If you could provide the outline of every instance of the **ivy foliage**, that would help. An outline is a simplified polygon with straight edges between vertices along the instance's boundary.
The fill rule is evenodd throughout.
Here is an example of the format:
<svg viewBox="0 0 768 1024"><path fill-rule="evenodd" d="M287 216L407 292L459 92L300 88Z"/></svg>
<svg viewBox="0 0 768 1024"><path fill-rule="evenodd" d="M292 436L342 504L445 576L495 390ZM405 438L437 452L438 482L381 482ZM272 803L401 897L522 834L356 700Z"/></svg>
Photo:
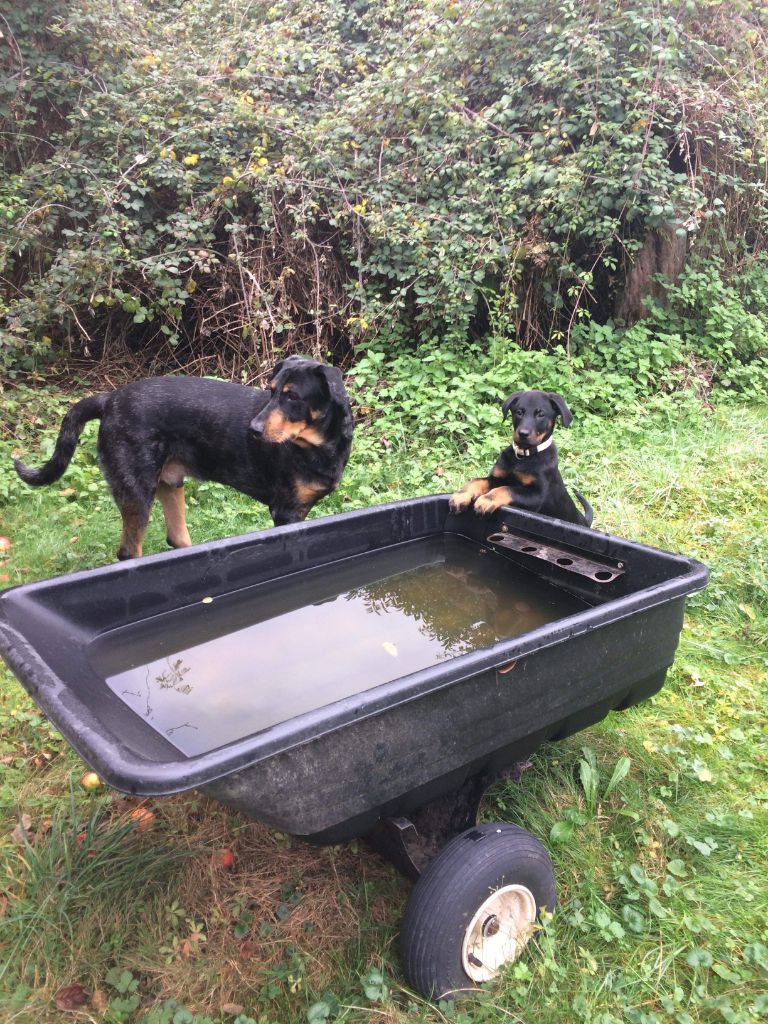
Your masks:
<svg viewBox="0 0 768 1024"><path fill-rule="evenodd" d="M28 0L5 15L7 73L0 94L6 173L0 185L2 307L0 369L30 368L51 347L109 358L137 352L165 366L193 361L253 378L276 353L294 348L343 361L374 338L459 341L491 335L515 338L523 347L569 343L579 321L609 322L626 273L649 231L672 224L704 254L720 253L719 276L726 281L765 246L768 139L765 68L768 64L765 7L742 0L718 2L571 0L446 0L314 1L116 0L106 7L95 0Z"/></svg>

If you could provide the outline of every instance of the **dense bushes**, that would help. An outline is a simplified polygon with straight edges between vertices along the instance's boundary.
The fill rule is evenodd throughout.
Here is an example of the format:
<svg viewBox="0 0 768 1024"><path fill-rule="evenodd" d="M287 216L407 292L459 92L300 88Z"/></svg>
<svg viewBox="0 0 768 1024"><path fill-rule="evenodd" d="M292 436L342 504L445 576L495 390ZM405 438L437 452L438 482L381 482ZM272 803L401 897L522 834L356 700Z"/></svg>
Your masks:
<svg viewBox="0 0 768 1024"><path fill-rule="evenodd" d="M575 328L569 349L561 345L529 352L511 344L505 335L489 335L483 341L457 346L435 340L412 349L407 346L392 347L385 338L371 340L350 375L363 416L375 411L377 426L386 443L416 437L426 440L437 436L463 452L501 426L500 403L507 394L516 389L541 388L562 393L576 413L610 417L653 407L655 396L672 394L681 404L691 397L707 400L714 389L723 402L729 392L747 392L750 398L768 399L768 258L759 258L746 268L738 287L723 280L721 262L711 259L702 267L695 260L684 271L677 285L669 288L666 305L651 304L646 318L629 328L588 320Z"/></svg>
<svg viewBox="0 0 768 1024"><path fill-rule="evenodd" d="M403 0L299 3L117 0L106 8L92 0L30 0L9 15L8 77L0 101L8 172L0 188L0 265L6 326L0 342L0 368L29 367L52 346L116 360L135 352L152 368L178 364L254 378L275 352L295 348L344 361L357 348L396 340L450 343L501 336L529 347L560 344L579 350L602 337L591 324L610 325L628 266L650 230L672 224L706 255L721 252L722 263L706 265L737 306L745 297L729 280L765 243L766 107L763 68L767 53L763 9L747 2L695 4L554 0L492 0L483 4Z"/></svg>

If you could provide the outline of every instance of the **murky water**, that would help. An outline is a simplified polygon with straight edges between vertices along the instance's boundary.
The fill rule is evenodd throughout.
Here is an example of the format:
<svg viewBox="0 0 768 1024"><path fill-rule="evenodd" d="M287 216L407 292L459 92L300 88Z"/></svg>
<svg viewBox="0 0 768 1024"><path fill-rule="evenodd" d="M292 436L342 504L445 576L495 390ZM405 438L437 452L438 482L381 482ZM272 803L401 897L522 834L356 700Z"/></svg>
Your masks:
<svg viewBox="0 0 768 1024"><path fill-rule="evenodd" d="M409 543L201 603L103 635L92 644L91 663L117 696L183 753L192 756L262 730L290 718L462 654L488 646L583 609L584 603L518 568L498 554L460 537L442 537Z"/></svg>

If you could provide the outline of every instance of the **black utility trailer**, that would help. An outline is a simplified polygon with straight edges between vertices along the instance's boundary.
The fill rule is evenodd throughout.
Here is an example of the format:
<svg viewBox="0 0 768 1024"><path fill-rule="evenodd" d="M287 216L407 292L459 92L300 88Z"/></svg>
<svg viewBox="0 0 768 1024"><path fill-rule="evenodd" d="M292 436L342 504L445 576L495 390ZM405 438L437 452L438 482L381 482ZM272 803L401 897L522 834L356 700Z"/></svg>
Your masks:
<svg viewBox="0 0 768 1024"><path fill-rule="evenodd" d="M429 496L272 529L9 589L0 596L0 651L25 687L77 752L112 788L135 795L166 795L196 788L283 831L323 844L364 836L410 876L418 878L402 927L402 964L409 983L429 997L488 981L521 950L542 911L555 907L552 863L538 839L511 824L476 825L477 808L487 786L546 742L563 738L652 695L662 686L679 641L686 595L705 587L708 573L699 562L563 522L504 508L491 519L449 514L447 496ZM515 597L519 581L527 581L524 600Z"/></svg>

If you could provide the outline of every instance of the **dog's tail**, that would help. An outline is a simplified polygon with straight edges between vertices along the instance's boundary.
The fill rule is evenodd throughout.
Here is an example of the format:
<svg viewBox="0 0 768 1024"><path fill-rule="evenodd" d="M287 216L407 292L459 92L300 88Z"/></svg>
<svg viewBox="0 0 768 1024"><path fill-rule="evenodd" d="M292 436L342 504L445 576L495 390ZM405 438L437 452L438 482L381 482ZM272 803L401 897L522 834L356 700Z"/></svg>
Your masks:
<svg viewBox="0 0 768 1024"><path fill-rule="evenodd" d="M61 477L72 459L79 437L85 424L91 420L101 418L108 394L101 394L85 398L69 409L63 420L52 456L44 465L37 469L28 467L14 456L14 466L21 479L33 486L40 486L52 483Z"/></svg>
<svg viewBox="0 0 768 1024"><path fill-rule="evenodd" d="M594 515L592 507L585 497L580 492L574 488L574 492L584 509L585 526L591 527L593 521Z"/></svg>

